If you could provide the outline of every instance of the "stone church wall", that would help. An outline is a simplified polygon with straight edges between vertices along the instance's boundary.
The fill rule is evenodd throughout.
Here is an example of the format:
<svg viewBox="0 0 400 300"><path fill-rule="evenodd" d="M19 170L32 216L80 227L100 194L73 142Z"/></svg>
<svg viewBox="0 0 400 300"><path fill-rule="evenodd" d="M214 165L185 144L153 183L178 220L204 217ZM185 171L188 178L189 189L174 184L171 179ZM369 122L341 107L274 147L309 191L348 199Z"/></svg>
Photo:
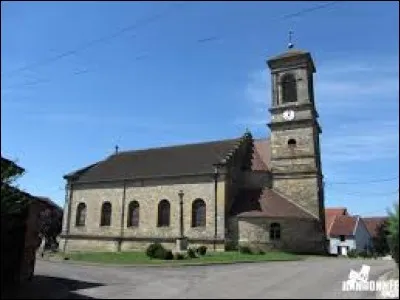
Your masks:
<svg viewBox="0 0 400 300"><path fill-rule="evenodd" d="M214 180L212 176L202 176L181 178L127 182L124 193L124 183L77 185L73 187L71 208L70 225L67 241L66 251L80 251L84 250L97 251L116 251L118 247L122 250L143 249L150 243L154 241L164 242L172 245L179 235L180 229L179 213L180 209L178 191L183 190L184 194L183 201L184 235L188 237L193 245L197 244L202 245L208 244L213 246L215 225L214 210ZM225 231L225 180L221 174L217 188L217 236L218 244L224 239ZM198 198L204 199L206 206L206 226L195 228L191 226L192 218L192 202ZM170 203L170 227L157 227L158 202L166 198ZM139 202L139 227L127 227L129 203L134 200ZM112 205L111 226L100 226L101 206L104 201L109 201ZM77 206L81 201L87 205L87 214L85 226L79 227L75 226ZM66 227L68 222L64 221L63 236L67 233ZM122 242L117 248L118 240L122 236ZM123 205L125 209L123 214Z"/></svg>
<svg viewBox="0 0 400 300"><path fill-rule="evenodd" d="M251 189L264 188L268 187L268 188L272 187L272 182L271 173L267 171L258 171L254 172L245 172L244 175L243 188Z"/></svg>
<svg viewBox="0 0 400 300"><path fill-rule="evenodd" d="M276 218L254 217L250 218L238 217L238 229L239 245L256 245L266 250L273 249L279 249L289 251L311 253L323 253L324 249L324 236L319 226L319 223L313 220L299 219L282 219ZM277 241L270 241L269 230L270 225L275 222L280 224L281 228L281 238Z"/></svg>
<svg viewBox="0 0 400 300"><path fill-rule="evenodd" d="M273 182L274 189L278 191L282 194L293 200L298 204L313 214L317 217L320 216L320 204L318 192L318 180L316 176L311 176L309 177L296 177L281 179L275 178Z"/></svg>

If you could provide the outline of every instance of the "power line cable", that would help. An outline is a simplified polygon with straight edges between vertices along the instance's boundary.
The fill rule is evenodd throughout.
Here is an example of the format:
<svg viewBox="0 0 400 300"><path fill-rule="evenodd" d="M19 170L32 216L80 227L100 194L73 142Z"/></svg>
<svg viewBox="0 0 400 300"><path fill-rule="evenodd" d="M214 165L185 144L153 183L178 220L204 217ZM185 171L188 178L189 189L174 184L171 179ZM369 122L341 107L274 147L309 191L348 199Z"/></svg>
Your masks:
<svg viewBox="0 0 400 300"><path fill-rule="evenodd" d="M336 4L342 2L340 1L333 1L323 4L315 5L311 7L299 10L299 11L291 13L286 14L275 18L271 18L270 22L271 21L280 21L290 19L296 17L298 17L311 12L329 7ZM208 42L212 42L217 40L221 40L224 37L228 36L230 34L225 34L227 35L212 36L200 39L197 41ZM237 36L236 32L234 36Z"/></svg>
<svg viewBox="0 0 400 300"><path fill-rule="evenodd" d="M330 180L325 181L325 184L330 185L348 185L367 184L375 183L388 182L396 180L400 179L399 178L398 176L392 178L382 179L367 181L349 182L334 182L328 181Z"/></svg>
<svg viewBox="0 0 400 300"><path fill-rule="evenodd" d="M317 5L309 8L303 9L297 12L286 14L277 18L270 19L271 21L278 20L283 20L292 18L300 16L314 11L328 7L341 1L333 1L328 3ZM96 42L108 40L117 36L126 31L136 28L138 24L134 24L125 28L110 36L104 37L90 42L83 48L85 49L91 46ZM210 42L221 40L222 35L218 36L214 35L209 37L196 39L192 46L196 46ZM53 58L42 63L47 64L62 58L69 55L75 54L80 51L82 47L75 50L68 51L61 54ZM12 71L13 73L23 71L33 67L37 67L38 63ZM135 61L140 61L147 58L152 55L147 54L135 56ZM24 84L13 86L16 87L33 86L37 84L29 82L26 84ZM147 21L151 20L155 20L155 17L159 17L164 14L158 14L158 15L148 18ZM40 80L36 83L38 84L49 81ZM80 75L81 73L76 74L72 73L73 76ZM87 73L86 71L82 73Z"/></svg>
<svg viewBox="0 0 400 300"><path fill-rule="evenodd" d="M388 192L376 193L372 193L367 191L363 193L349 193L343 192L345 193L340 193L340 195L345 197L350 196L348 197L366 196L364 195L368 194L368 196L387 196L397 194L399 193L399 189L395 190L397 191Z"/></svg>
<svg viewBox="0 0 400 300"><path fill-rule="evenodd" d="M318 10L323 9L341 2L342 1L332 1L328 3L327 3L304 9L298 12L288 14L281 17L281 19L284 19L296 17L306 13L312 12Z"/></svg>
<svg viewBox="0 0 400 300"><path fill-rule="evenodd" d="M115 38L128 31L150 24L166 15L171 11L182 6L185 2L177 2L179 3L174 3L167 8L167 9L160 13L148 16L144 18L140 19L133 24L123 28L112 34L104 36L100 38L92 40L74 49L66 51L55 56L38 62L27 65L9 72L2 73L1 76L6 75L11 76L20 72L33 69L59 60L63 58L77 53L93 46Z"/></svg>

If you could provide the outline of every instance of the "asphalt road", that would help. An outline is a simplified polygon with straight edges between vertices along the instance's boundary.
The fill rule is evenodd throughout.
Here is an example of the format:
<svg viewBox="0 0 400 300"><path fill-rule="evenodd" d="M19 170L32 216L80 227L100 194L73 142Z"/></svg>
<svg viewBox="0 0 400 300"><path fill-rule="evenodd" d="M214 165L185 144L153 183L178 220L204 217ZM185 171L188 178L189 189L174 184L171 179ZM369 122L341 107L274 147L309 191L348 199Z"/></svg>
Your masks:
<svg viewBox="0 0 400 300"><path fill-rule="evenodd" d="M342 281L347 280L351 268L358 272L363 264L371 266L369 279L373 280L394 267L394 261L372 260L357 260L330 258L314 258L296 262L277 262L203 266L167 267L112 267L80 265L60 262L37 261L35 276L32 282L24 286L20 293L20 298L34 298L102 299L123 298L127 299L142 298L247 298L344 298L375 298L375 293L347 292L341 292Z"/></svg>

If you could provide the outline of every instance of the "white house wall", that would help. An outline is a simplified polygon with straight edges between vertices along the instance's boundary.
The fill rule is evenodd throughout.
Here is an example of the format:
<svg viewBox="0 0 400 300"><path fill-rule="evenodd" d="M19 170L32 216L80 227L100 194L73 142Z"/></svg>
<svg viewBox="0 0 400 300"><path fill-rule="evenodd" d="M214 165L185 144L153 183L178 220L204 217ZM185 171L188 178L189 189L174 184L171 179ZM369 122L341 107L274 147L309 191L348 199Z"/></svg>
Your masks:
<svg viewBox="0 0 400 300"><path fill-rule="evenodd" d="M356 239L356 243L357 251L361 252L362 251L366 249L364 248L370 248L372 245L372 240L370 235L367 229L364 224L360 219L358 222L358 225L356 229L356 233L355 235Z"/></svg>
<svg viewBox="0 0 400 300"><path fill-rule="evenodd" d="M348 249L349 251L355 249L356 249L356 242L354 238L352 237L346 237L346 240L343 242L340 241L340 237L331 237L330 240L330 254L338 255L338 246L346 246L350 247Z"/></svg>

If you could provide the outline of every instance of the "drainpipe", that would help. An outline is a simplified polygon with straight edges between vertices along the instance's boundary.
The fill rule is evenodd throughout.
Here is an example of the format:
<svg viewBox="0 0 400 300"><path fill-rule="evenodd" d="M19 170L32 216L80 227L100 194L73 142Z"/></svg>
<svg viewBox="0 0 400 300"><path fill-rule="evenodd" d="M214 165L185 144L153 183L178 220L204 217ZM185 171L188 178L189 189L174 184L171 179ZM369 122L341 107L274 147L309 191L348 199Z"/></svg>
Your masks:
<svg viewBox="0 0 400 300"><path fill-rule="evenodd" d="M66 227L64 244L63 251L65 255L66 249L68 238L68 236L70 232L71 213L72 205L73 187L73 184L67 182L66 187L65 185L66 195L66 199L65 199L68 203L68 210ZM68 187L69 189L69 196L68 193Z"/></svg>
<svg viewBox="0 0 400 300"><path fill-rule="evenodd" d="M125 211L126 193L126 180L124 180L123 183L123 188L122 205L121 222L120 233L120 237L118 241L118 252L120 252L121 251L122 241L124 233L124 227Z"/></svg>
<svg viewBox="0 0 400 300"><path fill-rule="evenodd" d="M178 195L180 199L180 203L179 201L180 207L180 239L182 240L184 237L184 230L183 213L183 199L184 193L181 189L178 194Z"/></svg>
<svg viewBox="0 0 400 300"><path fill-rule="evenodd" d="M217 231L217 194L219 170L218 169L218 165L214 165L214 234L213 247L214 253L216 250Z"/></svg>

